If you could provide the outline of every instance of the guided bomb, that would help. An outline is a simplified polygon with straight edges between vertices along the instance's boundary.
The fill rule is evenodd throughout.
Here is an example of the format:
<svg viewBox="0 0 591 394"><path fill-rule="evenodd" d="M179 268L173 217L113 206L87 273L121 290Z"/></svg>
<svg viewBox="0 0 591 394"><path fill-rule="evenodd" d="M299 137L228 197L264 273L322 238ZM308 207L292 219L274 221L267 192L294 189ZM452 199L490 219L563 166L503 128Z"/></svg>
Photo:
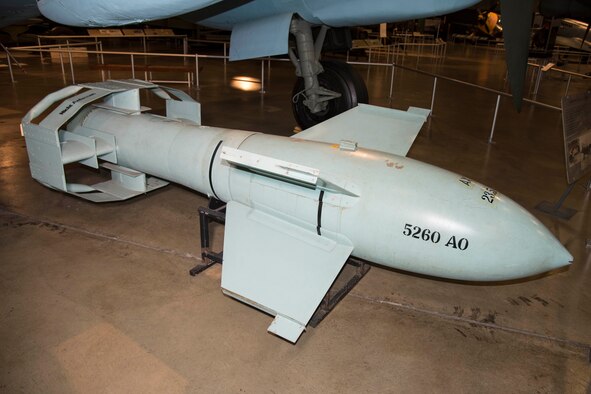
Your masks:
<svg viewBox="0 0 591 394"><path fill-rule="evenodd" d="M475 181L434 166L405 157L428 115L428 110L410 107L406 112L363 104L289 138L200 125L200 105L183 92L134 79L73 85L49 95L29 111L22 122L33 177L46 186L96 202L124 200L175 182L227 203L221 290L225 293L275 316L269 331L295 343L320 302L350 255L389 267L438 277L474 281L497 281L523 278L570 264L572 256L548 230L526 210L502 194ZM92 185L69 183L63 165L74 162L111 171L111 179ZM150 115L140 103L140 92L144 88L166 101L166 116ZM33 120L51 109L48 115L38 124Z"/></svg>

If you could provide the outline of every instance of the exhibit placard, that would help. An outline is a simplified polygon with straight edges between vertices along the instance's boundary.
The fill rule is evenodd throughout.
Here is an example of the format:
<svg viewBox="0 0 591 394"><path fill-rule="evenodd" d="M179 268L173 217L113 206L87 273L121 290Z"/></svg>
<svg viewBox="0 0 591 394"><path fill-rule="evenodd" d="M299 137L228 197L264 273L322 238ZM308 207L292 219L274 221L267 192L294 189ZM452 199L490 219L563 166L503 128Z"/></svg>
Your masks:
<svg viewBox="0 0 591 394"><path fill-rule="evenodd" d="M583 93L566 96L562 98L562 113L566 166L567 180L569 184L574 183L585 175L591 168L591 90Z"/></svg>

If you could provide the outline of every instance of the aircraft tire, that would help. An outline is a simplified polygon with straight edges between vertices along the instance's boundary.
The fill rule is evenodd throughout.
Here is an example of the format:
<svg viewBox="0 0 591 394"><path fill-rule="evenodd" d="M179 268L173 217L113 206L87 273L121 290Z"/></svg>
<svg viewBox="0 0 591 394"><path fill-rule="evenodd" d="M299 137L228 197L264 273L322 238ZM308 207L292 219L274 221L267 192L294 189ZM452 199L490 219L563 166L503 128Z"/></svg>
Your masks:
<svg viewBox="0 0 591 394"><path fill-rule="evenodd" d="M318 75L318 80L321 87L340 93L341 97L329 101L326 109L318 113L311 113L309 109L303 104L304 96L300 94L305 88L303 78L297 78L292 93L292 107L295 119L302 129L306 129L356 106L360 103L368 103L368 94L366 86L362 78L356 70L346 63L341 61L321 61L324 71Z"/></svg>

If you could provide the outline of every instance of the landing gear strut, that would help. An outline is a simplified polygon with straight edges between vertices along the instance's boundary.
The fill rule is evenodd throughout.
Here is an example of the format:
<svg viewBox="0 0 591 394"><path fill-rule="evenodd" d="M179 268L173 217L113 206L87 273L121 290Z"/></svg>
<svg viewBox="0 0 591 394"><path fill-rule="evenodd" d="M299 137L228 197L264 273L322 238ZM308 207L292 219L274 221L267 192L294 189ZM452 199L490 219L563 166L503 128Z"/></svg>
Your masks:
<svg viewBox="0 0 591 394"><path fill-rule="evenodd" d="M320 62L321 50L328 27L322 26L315 43L312 35L311 24L295 16L291 22L290 33L296 37L297 53L292 48L289 53L291 61L295 65L297 78L292 94L292 106L294 115L299 125L304 129L312 126L356 106L360 103L368 103L367 89L361 77L351 66L341 61L326 61Z"/></svg>

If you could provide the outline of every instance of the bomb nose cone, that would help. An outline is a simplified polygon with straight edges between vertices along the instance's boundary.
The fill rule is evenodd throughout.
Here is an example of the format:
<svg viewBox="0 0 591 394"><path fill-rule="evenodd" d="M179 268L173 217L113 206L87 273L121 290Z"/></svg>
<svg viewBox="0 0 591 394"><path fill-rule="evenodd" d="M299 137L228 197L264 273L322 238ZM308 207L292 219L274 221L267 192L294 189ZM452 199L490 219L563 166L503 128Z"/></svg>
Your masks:
<svg viewBox="0 0 591 394"><path fill-rule="evenodd" d="M548 255L546 262L550 269L555 269L570 265L573 261L573 257L571 253L561 244L557 240L552 248L552 251Z"/></svg>
<svg viewBox="0 0 591 394"><path fill-rule="evenodd" d="M524 243L521 245L529 245L529 254L535 257L532 260L531 273L534 274L551 271L570 265L573 261L573 256L552 233L537 220L532 219L532 223L537 227L537 231L531 231L531 237L523 239Z"/></svg>
<svg viewBox="0 0 591 394"><path fill-rule="evenodd" d="M540 222L532 217L532 223L537 229L529 233L529 236L521 238L521 248L529 250L526 254L530 263L529 268L530 274L537 274L555 270L570 265L573 261L573 256L549 230Z"/></svg>

